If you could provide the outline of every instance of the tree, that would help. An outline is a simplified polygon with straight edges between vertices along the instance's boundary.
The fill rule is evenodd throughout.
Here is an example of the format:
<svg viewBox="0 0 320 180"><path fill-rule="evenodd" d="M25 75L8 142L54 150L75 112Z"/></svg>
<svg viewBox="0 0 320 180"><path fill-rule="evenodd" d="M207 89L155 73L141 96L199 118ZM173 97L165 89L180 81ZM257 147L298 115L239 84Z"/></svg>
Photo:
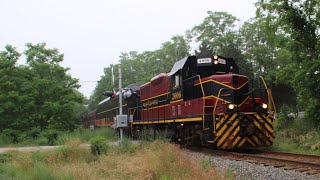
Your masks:
<svg viewBox="0 0 320 180"><path fill-rule="evenodd" d="M285 82L293 88L297 93L300 106L306 110L306 117L312 124L320 125L320 92L320 80L319 76L320 68L320 36L319 32L320 26L320 2L316 0L296 1L266 0L260 0L257 4L257 13L259 18L266 17L273 20L269 23L278 25L277 33L283 35L287 40L284 45L278 44L277 48L290 52L285 55L289 55L285 59L281 59L278 72L277 73L277 81Z"/></svg>
<svg viewBox="0 0 320 180"><path fill-rule="evenodd" d="M189 39L193 39L200 44L199 49L195 51L195 54L201 56L212 56L213 54L217 54L222 56L234 58L239 67L241 73L252 76L252 68L250 63L246 60L245 60L240 48L241 46L241 40L238 31L236 27L237 18L225 12L214 12L208 11L208 15L201 24L195 26L191 31L187 31L187 36Z"/></svg>
<svg viewBox="0 0 320 180"><path fill-rule="evenodd" d="M25 51L26 58L33 75L31 80L33 83L34 110L31 118L36 122L40 129L52 128L62 130L71 130L77 125L79 120L75 118L74 110L74 106L82 101L82 97L78 96L74 90L75 89L79 88L78 80L73 78L68 74L69 68L62 67L59 63L63 61L63 54L60 54L58 50L46 48L46 43L32 45L34 44L29 44L25 45L29 48Z"/></svg>
<svg viewBox="0 0 320 180"><path fill-rule="evenodd" d="M18 66L16 63L20 57L20 53L16 49L11 46L7 45L4 51L0 51L0 132L13 138L14 141L19 141L24 139L37 137L41 131L49 129L62 130L72 130L81 122L77 119L80 106L83 97L75 89L79 87L76 80L67 74L69 69L59 65L63 60L63 55L56 49L50 49L43 43L41 44L27 44L27 51L24 53L27 59L27 64Z"/></svg>
<svg viewBox="0 0 320 180"><path fill-rule="evenodd" d="M26 67L21 66L19 67L15 64L20 57L20 53L13 47L8 44L5 48L5 50L0 52L0 103L0 132L11 136L14 140L18 141L18 135L22 132L28 130L32 126L32 122L29 121L28 113L32 108L33 103L32 100L28 94L31 90L32 87L28 81L30 70Z"/></svg>
<svg viewBox="0 0 320 180"><path fill-rule="evenodd" d="M190 48L188 43L186 39L182 36L175 36L171 38L171 40L164 43L159 49L152 51L145 51L141 53L136 51L132 51L125 53L121 53L119 61L121 65L122 71L122 78L123 82L122 86L125 87L133 83L142 84L147 82L151 80L151 78L161 73L164 73L170 71L174 63L179 60L189 55ZM93 110L97 106L99 102L100 102L107 97L103 97L103 92L107 90L111 90L118 87L118 80L117 82L119 64L111 65L104 69L104 74L99 81L93 93L90 97L89 109ZM114 75L116 80L113 87L112 83L112 66L114 70Z"/></svg>

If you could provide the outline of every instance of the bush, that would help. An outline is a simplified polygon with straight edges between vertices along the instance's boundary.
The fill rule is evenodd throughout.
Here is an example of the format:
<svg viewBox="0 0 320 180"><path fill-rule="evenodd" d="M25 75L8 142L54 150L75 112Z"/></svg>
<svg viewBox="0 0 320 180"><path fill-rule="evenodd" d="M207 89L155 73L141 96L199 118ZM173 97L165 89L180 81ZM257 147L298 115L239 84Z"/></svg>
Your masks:
<svg viewBox="0 0 320 180"><path fill-rule="evenodd" d="M125 138L119 146L121 154L122 152L125 153L131 153L131 154L135 152L138 149L139 145L135 144L133 144L130 140L126 139Z"/></svg>
<svg viewBox="0 0 320 180"><path fill-rule="evenodd" d="M47 163L48 161L49 154L48 152L44 152L36 151L37 152L33 152L31 153L31 157L33 161L34 162L40 162Z"/></svg>
<svg viewBox="0 0 320 180"><path fill-rule="evenodd" d="M60 133L58 139L57 144L63 144L67 141L77 138L78 138L83 142L88 142L94 137L99 136L103 137L107 140L114 140L116 139L116 135L114 130L110 128L99 128L94 130L81 128L72 132Z"/></svg>
<svg viewBox="0 0 320 180"><path fill-rule="evenodd" d="M12 155L10 154L0 154L0 163L5 163L11 160L12 159Z"/></svg>
<svg viewBox="0 0 320 180"><path fill-rule="evenodd" d="M59 132L56 130L52 129L48 129L40 133L39 137L38 135L37 141L39 145L48 145L52 146L57 144L58 136Z"/></svg>
<svg viewBox="0 0 320 180"><path fill-rule="evenodd" d="M293 112L295 112L292 107L286 106L288 105L283 105L280 109L279 117L278 118L276 122L277 122L276 127L277 130L279 130L287 128L292 125L293 121L294 123L294 118L293 116L289 116L287 115Z"/></svg>
<svg viewBox="0 0 320 180"><path fill-rule="evenodd" d="M86 162L88 163L93 161L97 159L91 154L87 148L81 146L81 141L78 139L74 139L65 143L65 145L57 148L53 151L48 158L48 162L51 163L63 163L78 162L83 163L81 162Z"/></svg>
<svg viewBox="0 0 320 180"><path fill-rule="evenodd" d="M2 134L1 136L0 134L0 146L2 146L12 143L12 139L11 138L7 136Z"/></svg>
<svg viewBox="0 0 320 180"><path fill-rule="evenodd" d="M90 141L90 145L91 153L94 155L99 155L104 154L106 153L108 148L105 138L104 138L101 136L97 136L93 138Z"/></svg>

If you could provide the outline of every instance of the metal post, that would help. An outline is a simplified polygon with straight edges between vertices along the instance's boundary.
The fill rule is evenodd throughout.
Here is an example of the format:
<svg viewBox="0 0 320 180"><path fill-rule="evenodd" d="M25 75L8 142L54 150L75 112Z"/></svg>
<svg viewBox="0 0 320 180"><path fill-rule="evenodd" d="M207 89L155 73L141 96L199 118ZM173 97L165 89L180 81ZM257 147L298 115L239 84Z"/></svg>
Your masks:
<svg viewBox="0 0 320 180"><path fill-rule="evenodd" d="M119 115L122 115L123 114L122 99L122 76L121 67L119 64ZM124 129L120 128L120 140L122 143L123 139L123 130Z"/></svg>

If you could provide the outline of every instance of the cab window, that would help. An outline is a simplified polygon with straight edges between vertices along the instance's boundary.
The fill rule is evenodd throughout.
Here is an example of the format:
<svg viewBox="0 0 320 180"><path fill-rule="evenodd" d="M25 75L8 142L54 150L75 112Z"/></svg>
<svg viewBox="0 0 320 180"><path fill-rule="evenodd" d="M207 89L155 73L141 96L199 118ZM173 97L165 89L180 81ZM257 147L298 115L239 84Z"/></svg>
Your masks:
<svg viewBox="0 0 320 180"><path fill-rule="evenodd" d="M179 74L175 75L174 80L174 88L176 88L180 87L181 83L181 80L179 79L181 79L179 75L177 75Z"/></svg>

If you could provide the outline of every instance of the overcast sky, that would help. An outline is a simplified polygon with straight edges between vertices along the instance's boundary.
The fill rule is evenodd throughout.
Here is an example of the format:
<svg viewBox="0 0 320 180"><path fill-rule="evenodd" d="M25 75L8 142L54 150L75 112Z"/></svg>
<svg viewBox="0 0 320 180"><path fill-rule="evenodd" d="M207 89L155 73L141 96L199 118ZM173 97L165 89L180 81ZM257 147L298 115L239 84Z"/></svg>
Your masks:
<svg viewBox="0 0 320 180"><path fill-rule="evenodd" d="M153 0L117 0L113 1L103 0L0 0L0 48L2 51L6 44L10 44L18 48L19 51L24 51L26 42L37 43L46 42L48 46L58 48L65 56L63 66L72 68L70 72L73 77L79 78L81 86L80 91L85 94L88 98L95 88L96 83L87 81L98 81L103 73L103 68L112 63L117 63L120 52L153 50L159 48L163 42L168 41L173 35L184 35L185 31L200 23L206 15L206 11L225 11L232 14L241 20L241 23L255 16L255 11L254 0L166 0L157 1ZM21 59L19 63L25 63Z"/></svg>

